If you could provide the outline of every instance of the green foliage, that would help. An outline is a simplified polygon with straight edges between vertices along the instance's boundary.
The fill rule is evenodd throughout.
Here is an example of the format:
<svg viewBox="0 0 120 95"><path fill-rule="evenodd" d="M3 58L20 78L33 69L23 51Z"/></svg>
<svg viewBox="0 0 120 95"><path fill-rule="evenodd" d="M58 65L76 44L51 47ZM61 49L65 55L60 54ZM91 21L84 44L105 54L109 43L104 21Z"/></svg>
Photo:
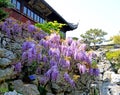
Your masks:
<svg viewBox="0 0 120 95"><path fill-rule="evenodd" d="M66 25L64 24L59 23L56 21L52 22L46 22L42 24L43 23L38 23L34 25L37 26L37 27L42 29L44 31L49 34L54 33L60 34L61 37L63 37L63 35L60 31L60 29L64 26Z"/></svg>
<svg viewBox="0 0 120 95"><path fill-rule="evenodd" d="M0 21L6 18L8 14L4 11L1 9L0 10Z"/></svg>
<svg viewBox="0 0 120 95"><path fill-rule="evenodd" d="M65 38L65 34L63 32L59 32L59 34L61 38Z"/></svg>
<svg viewBox="0 0 120 95"><path fill-rule="evenodd" d="M113 40L114 44L120 44L120 35L115 35L114 37L113 35Z"/></svg>
<svg viewBox="0 0 120 95"><path fill-rule="evenodd" d="M92 44L90 43L94 44L94 46L97 44L99 44L103 42L104 40L104 36L108 34L100 29L91 29L89 30L84 34L79 35L84 39L82 40L88 44Z"/></svg>
<svg viewBox="0 0 120 95"><path fill-rule="evenodd" d="M6 88L0 87L0 93L3 93L8 91L8 89Z"/></svg>
<svg viewBox="0 0 120 95"><path fill-rule="evenodd" d="M38 89L41 95L46 95L47 91L43 86L38 86Z"/></svg>
<svg viewBox="0 0 120 95"><path fill-rule="evenodd" d="M31 75L35 73L37 66L38 68L37 62L33 61L31 65L26 68L27 69L26 73L27 71L28 75Z"/></svg>
<svg viewBox="0 0 120 95"><path fill-rule="evenodd" d="M95 88L94 91L94 95L99 95L99 92L97 88Z"/></svg>
<svg viewBox="0 0 120 95"><path fill-rule="evenodd" d="M97 60L92 60L92 65L91 63L92 67L92 68L96 68L97 66Z"/></svg>
<svg viewBox="0 0 120 95"><path fill-rule="evenodd" d="M120 50L116 50L118 51L111 51L106 53L106 56L108 60L114 60L118 61L116 60L120 61Z"/></svg>
<svg viewBox="0 0 120 95"><path fill-rule="evenodd" d="M8 0L0 0L0 21L7 17L8 14L2 9L10 6L10 1Z"/></svg>
<svg viewBox="0 0 120 95"><path fill-rule="evenodd" d="M4 7L5 8L9 6L10 2L9 0L0 0L0 8Z"/></svg>
<svg viewBox="0 0 120 95"><path fill-rule="evenodd" d="M113 65L115 66L115 70L116 69L120 68L120 50L116 50L118 51L111 51L106 53L106 58L112 62L114 62Z"/></svg>

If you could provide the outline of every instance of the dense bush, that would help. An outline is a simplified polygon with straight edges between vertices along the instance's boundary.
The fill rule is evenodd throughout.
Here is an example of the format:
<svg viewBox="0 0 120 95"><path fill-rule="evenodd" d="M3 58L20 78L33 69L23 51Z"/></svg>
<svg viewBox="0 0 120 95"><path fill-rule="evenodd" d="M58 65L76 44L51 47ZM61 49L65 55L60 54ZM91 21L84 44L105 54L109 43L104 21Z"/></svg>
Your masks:
<svg viewBox="0 0 120 95"><path fill-rule="evenodd" d="M65 24L59 23L56 21L52 22L48 22L40 23L35 24L36 27L40 28L44 31L49 34L54 33L60 34L61 37L64 38L64 34L59 30L64 26L65 26Z"/></svg>
<svg viewBox="0 0 120 95"><path fill-rule="evenodd" d="M16 37L17 39L17 37L25 40L26 39L28 38L32 38L36 40L40 40L42 38L47 35L45 32L38 28L37 28L28 21L25 23L23 23L12 18L7 18L4 22L0 22L0 30L2 30L2 32L6 34L6 36L10 38L15 40Z"/></svg>
<svg viewBox="0 0 120 95"><path fill-rule="evenodd" d="M106 53L106 56L108 60L110 60L115 67L115 69L119 69L120 67L120 50L115 50L117 51L110 51Z"/></svg>
<svg viewBox="0 0 120 95"><path fill-rule="evenodd" d="M92 56L93 58L94 54L90 52L90 53L85 51L85 44L83 44L78 41L77 41L70 39L65 40L61 41L60 36L56 34L51 34L51 35L46 37L46 39L41 39L38 43L35 41L27 41L23 43L22 52L23 50L22 59L22 64L25 66L30 66L30 67L36 64L38 65L36 71L37 69L37 73L39 69L40 74L43 74L44 76L44 81L46 81L45 83L50 80L56 81L59 76L60 72L63 72L64 70L63 76L67 82L68 81L72 86L75 86L74 80L72 80L73 76L71 76L71 79L69 74L73 74L78 75L86 73L90 73L92 75L97 75L99 74L99 70L96 68L95 61L94 62L92 60ZM19 68L18 71L21 71L21 68ZM75 70L77 70L80 72L75 72ZM36 73L31 70L32 72L30 73ZM92 62L94 63L93 65Z"/></svg>

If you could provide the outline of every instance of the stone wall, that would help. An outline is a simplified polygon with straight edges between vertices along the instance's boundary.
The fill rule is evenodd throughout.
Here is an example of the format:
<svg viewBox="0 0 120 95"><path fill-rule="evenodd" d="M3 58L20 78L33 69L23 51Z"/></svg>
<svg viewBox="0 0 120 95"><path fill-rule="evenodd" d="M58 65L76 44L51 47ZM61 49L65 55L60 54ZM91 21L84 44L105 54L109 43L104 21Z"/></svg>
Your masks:
<svg viewBox="0 0 120 95"><path fill-rule="evenodd" d="M119 73L115 73L115 71L111 63L111 62L106 59L105 54L106 51L102 50L104 51L96 51L99 57L99 60L98 67L100 70L100 74L98 80L100 92L100 95L120 95L120 73L118 72Z"/></svg>

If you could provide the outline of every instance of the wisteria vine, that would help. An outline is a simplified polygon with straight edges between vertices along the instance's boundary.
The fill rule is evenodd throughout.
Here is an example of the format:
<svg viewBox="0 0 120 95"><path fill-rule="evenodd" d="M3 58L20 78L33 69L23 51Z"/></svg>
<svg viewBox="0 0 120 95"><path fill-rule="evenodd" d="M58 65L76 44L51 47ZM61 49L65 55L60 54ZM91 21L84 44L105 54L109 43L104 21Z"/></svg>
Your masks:
<svg viewBox="0 0 120 95"><path fill-rule="evenodd" d="M86 52L85 49L86 48L85 44L81 43L78 41L77 41L70 39L65 40L61 40L59 35L54 33L49 36L46 36L46 38L39 41L39 43L37 43L34 41L27 41L23 43L22 50L23 51L22 56L22 60L23 64L24 62L28 64L26 65L32 65L32 62L37 62L38 66L37 69L37 71L39 67L39 69L41 73L39 73L44 75L44 81L53 80L51 81L56 81L58 78L61 71L63 71L65 72L63 76L65 80L73 86L75 86L75 83L73 79L72 81L72 76L70 77L69 73L75 73L74 70L75 69L77 69L79 71L78 75L88 73L92 75L98 76L97 75L99 74L99 70L97 67L93 66L92 65L93 58L95 58L95 54L92 52Z"/></svg>

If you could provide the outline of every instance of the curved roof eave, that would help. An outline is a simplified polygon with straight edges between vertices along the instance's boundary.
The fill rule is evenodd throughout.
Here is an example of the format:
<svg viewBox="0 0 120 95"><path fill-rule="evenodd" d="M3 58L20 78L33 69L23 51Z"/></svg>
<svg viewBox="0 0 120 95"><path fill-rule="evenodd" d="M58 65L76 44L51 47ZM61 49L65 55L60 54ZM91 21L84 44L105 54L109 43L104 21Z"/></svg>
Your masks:
<svg viewBox="0 0 120 95"><path fill-rule="evenodd" d="M49 7L52 12L51 14L56 15L58 17L54 20L56 20L60 23L62 23L66 24L69 29L67 31L73 30L77 28L78 26L78 24L75 24L67 22L60 14L57 13L59 12L57 12L44 0L41 1L46 5L48 6L46 7ZM61 21L60 21L56 19L61 19ZM50 13L47 17L48 17L49 20L49 17Z"/></svg>

